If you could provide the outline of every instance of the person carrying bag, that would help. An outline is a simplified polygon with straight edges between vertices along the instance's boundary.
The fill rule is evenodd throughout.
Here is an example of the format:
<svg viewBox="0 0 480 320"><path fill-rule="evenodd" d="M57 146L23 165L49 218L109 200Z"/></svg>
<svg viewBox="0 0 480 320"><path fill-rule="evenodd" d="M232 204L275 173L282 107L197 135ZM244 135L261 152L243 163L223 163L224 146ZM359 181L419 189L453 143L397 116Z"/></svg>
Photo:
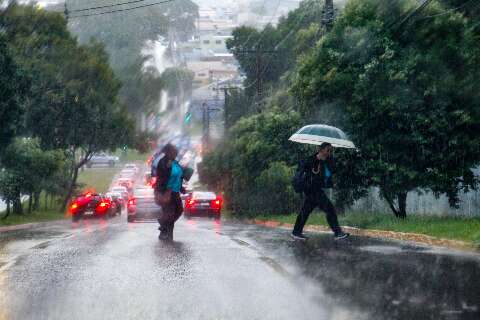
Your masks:
<svg viewBox="0 0 480 320"><path fill-rule="evenodd" d="M166 144L162 150L164 156L159 160L156 171L157 180L155 186L155 202L162 207L162 213L158 219L160 232L159 239L162 240L173 240L173 231L175 222L177 221L183 212L183 205L180 196L180 192L185 193L185 190L182 185L182 180L186 178L184 173L189 170L182 168L176 159L178 152L177 148L171 144Z"/></svg>

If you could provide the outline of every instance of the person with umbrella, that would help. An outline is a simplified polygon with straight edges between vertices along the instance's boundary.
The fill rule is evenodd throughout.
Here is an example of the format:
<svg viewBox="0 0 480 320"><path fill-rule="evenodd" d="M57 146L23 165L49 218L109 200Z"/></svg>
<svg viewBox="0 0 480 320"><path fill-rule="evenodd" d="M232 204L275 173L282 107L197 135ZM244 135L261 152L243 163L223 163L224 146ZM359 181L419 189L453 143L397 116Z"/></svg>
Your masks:
<svg viewBox="0 0 480 320"><path fill-rule="evenodd" d="M315 154L308 157L302 161L300 163L298 172L303 176L303 183L302 190L305 195L304 202L300 212L297 217L291 236L293 239L305 241L307 238L303 233L303 229L312 211L317 207L326 213L327 222L334 233L334 238L338 240L347 238L350 234L343 232L339 224L335 208L330 200L325 193L324 189L333 188L333 175L335 171L335 164L332 155L334 145L338 147L354 147L352 142L347 139L345 134L340 130L336 128L322 125L315 125L302 128L289 139L292 141L311 144L320 144Z"/></svg>

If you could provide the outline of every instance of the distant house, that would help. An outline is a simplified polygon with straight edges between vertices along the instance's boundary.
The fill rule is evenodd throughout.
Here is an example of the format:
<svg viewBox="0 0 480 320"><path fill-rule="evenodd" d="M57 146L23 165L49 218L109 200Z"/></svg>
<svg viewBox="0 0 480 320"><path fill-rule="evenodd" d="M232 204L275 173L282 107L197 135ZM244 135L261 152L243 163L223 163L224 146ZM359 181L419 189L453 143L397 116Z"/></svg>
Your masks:
<svg viewBox="0 0 480 320"><path fill-rule="evenodd" d="M186 65L187 69L191 70L194 74L194 83L198 85L203 85L208 84L214 81L229 79L236 79L239 75L238 69L236 65L219 61L189 61Z"/></svg>

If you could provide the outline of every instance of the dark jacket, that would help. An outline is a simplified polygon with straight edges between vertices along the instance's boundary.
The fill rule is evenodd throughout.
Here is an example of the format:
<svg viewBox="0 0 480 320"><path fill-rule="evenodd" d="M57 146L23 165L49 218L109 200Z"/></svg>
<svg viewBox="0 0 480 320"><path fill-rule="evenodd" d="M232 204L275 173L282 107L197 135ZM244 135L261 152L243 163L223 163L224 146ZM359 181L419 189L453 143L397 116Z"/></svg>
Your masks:
<svg viewBox="0 0 480 320"><path fill-rule="evenodd" d="M311 192L315 190L326 188L333 188L333 175L335 172L335 166L333 158L329 158L324 161L316 159L316 155L312 155L302 161L300 165L305 172L307 172L307 186L305 192ZM331 174L329 178L325 179L325 167L327 167ZM318 175L314 173L313 170L317 171L319 169Z"/></svg>
<svg viewBox="0 0 480 320"><path fill-rule="evenodd" d="M161 155L162 158L159 161L156 170L156 175L157 179L156 182L155 189L161 191L165 191L171 174L171 163L168 162L170 162L165 155Z"/></svg>

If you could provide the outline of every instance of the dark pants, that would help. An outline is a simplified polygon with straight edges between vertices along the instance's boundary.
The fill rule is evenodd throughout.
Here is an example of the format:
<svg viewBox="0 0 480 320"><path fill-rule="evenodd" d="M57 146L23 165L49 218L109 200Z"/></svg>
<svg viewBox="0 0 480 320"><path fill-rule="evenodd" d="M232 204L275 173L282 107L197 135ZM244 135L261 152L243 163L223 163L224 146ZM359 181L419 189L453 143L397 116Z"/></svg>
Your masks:
<svg viewBox="0 0 480 320"><path fill-rule="evenodd" d="M311 212L317 207L326 213L327 221L332 231L336 234L342 231L339 225L337 216L336 211L333 205L326 195L323 190L320 189L313 192L304 194L306 195L303 206L301 209L300 213L297 217L295 225L293 231L294 234L301 234Z"/></svg>
<svg viewBox="0 0 480 320"><path fill-rule="evenodd" d="M183 211L183 207L181 198L179 192L172 192L171 200L169 204L162 207L162 214L158 221L160 225L160 230L162 234L167 234L171 240L173 236L174 223L178 220L181 215Z"/></svg>

